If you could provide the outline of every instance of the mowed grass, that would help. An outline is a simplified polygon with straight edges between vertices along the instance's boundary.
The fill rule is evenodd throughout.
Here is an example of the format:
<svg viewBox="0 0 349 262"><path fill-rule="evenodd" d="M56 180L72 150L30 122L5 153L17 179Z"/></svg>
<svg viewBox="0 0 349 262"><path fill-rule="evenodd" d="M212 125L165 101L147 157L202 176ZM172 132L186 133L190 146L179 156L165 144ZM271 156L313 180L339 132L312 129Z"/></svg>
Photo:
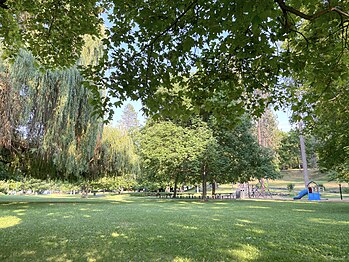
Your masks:
<svg viewBox="0 0 349 262"><path fill-rule="evenodd" d="M82 199L78 197L8 196L0 196L0 261L349 261L349 203L288 201L244 200L211 200L205 203L198 200L179 200L122 196L116 196Z"/></svg>
<svg viewBox="0 0 349 262"><path fill-rule="evenodd" d="M292 169L294 170L281 171L282 177L278 179L274 180L269 179L268 183L270 191L276 198L281 196L286 199L292 199L294 195L298 195L299 191L305 188L303 176L303 170L297 169ZM329 181L330 179L327 174L324 174L314 169L309 169L309 179L316 182L317 184L325 187L325 191L321 191L320 195L322 199L340 199L339 186L338 182L334 181ZM239 185L223 184L216 189L216 193L235 193L236 189ZM343 199L349 199L349 194L344 192L344 188L349 188L349 183L341 183L343 191L342 195ZM294 184L294 190L290 191L287 190L287 184ZM250 186L258 184L258 180L250 181ZM194 189L191 191L194 192Z"/></svg>
<svg viewBox="0 0 349 262"><path fill-rule="evenodd" d="M306 186L304 186L303 169L290 169L292 170L282 171L280 172L282 176L280 179L275 180L271 180L270 183L271 186L277 186L286 187L288 183L293 183L296 187L297 188L302 189ZM327 174L321 173L319 170L315 169L310 169L308 170L309 180L314 181L318 184L320 185L320 184L326 187L327 189L338 188L338 183L335 181L329 181L330 179ZM346 184L348 183L344 183L344 185Z"/></svg>

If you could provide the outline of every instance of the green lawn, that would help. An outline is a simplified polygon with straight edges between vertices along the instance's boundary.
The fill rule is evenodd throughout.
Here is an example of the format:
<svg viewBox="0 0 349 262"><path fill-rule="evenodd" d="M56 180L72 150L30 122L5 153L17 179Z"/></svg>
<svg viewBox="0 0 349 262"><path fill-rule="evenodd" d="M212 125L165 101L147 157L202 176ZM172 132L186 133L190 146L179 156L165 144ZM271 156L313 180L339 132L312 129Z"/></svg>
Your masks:
<svg viewBox="0 0 349 262"><path fill-rule="evenodd" d="M82 199L78 197L8 196L0 196L0 261L327 261L349 261L349 203L289 201L235 200L201 202L197 200L177 200L122 196L116 196Z"/></svg>
<svg viewBox="0 0 349 262"><path fill-rule="evenodd" d="M278 198L282 197L286 199L291 199L300 192L304 188L303 171L298 169L293 170L281 171L282 177L278 179L274 180L269 180L269 187L270 191L274 196L274 198ZM340 199L339 188L338 182L334 181L329 181L330 178L325 174L321 174L318 170L310 169L309 172L309 179L316 182L318 185L322 185L325 187L325 191L321 191L320 194L322 199ZM232 186L231 184L221 184L216 191L218 193L235 193L237 185ZM349 183L342 183L343 194L342 195L343 199L349 199L349 193L345 193L343 188L349 189ZM291 192L287 190L287 185L292 183L296 187ZM249 182L251 186L257 184L258 180ZM194 192L194 188L193 190L190 192Z"/></svg>

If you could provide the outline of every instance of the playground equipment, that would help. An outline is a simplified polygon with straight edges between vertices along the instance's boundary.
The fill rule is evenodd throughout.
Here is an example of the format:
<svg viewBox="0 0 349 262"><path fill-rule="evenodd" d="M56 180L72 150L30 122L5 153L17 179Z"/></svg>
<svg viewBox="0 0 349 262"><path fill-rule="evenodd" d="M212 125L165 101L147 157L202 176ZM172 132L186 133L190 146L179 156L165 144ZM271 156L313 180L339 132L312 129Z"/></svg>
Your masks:
<svg viewBox="0 0 349 262"><path fill-rule="evenodd" d="M313 181L311 181L307 184L307 188L304 189L300 191L298 195L293 198L295 200L300 199L306 195L308 195L308 200L320 200L320 194L319 187L317 183Z"/></svg>
<svg viewBox="0 0 349 262"><path fill-rule="evenodd" d="M307 188L302 190L301 190L298 195L293 198L295 200L300 199L304 196L308 194L308 189Z"/></svg>
<svg viewBox="0 0 349 262"><path fill-rule="evenodd" d="M307 184L308 194L308 200L320 200L320 194L319 187L317 183L313 181L311 181Z"/></svg>

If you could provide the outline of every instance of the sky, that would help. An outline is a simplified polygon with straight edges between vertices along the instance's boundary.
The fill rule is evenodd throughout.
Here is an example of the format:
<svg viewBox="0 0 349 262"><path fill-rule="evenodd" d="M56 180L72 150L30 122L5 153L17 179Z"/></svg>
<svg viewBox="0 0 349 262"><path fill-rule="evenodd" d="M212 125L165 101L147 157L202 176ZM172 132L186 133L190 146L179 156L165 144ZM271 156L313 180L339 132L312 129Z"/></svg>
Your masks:
<svg viewBox="0 0 349 262"><path fill-rule="evenodd" d="M145 117L143 116L143 112L141 111L142 105L140 101L132 101L128 99L128 100L124 102L124 103L120 108L116 108L114 111L113 121L112 121L111 125L115 127L118 125L121 119L122 113L126 105L130 103L134 108L138 115L138 119L141 125L144 125L146 121Z"/></svg>
<svg viewBox="0 0 349 262"><path fill-rule="evenodd" d="M112 123L113 124L111 125L116 127L121 119L121 116L124 108L129 102L135 109L135 110L138 114L138 121L139 119L141 125L145 124L146 119L143 115L142 110L141 112L142 105L140 101L135 101L127 100L121 107L116 109L115 112ZM286 132L290 131L291 127L289 120L290 114L289 112L279 111L274 112L276 113L278 124L279 129Z"/></svg>
<svg viewBox="0 0 349 262"><path fill-rule="evenodd" d="M289 121L290 116L290 112L276 111L277 121L278 119L278 125L279 129L286 132L290 131L291 127L291 125Z"/></svg>

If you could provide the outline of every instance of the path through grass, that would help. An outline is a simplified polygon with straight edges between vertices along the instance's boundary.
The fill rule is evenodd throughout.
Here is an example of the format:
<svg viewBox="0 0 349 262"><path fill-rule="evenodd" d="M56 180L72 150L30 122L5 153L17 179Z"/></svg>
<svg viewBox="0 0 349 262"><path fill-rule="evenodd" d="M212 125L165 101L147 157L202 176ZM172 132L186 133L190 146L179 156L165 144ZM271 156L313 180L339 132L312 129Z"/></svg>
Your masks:
<svg viewBox="0 0 349 262"><path fill-rule="evenodd" d="M99 198L83 200L76 197L67 198L0 196L0 261L323 261L327 260L340 261L349 261L349 203L296 202L236 200L200 202L200 201L157 199L122 196Z"/></svg>

